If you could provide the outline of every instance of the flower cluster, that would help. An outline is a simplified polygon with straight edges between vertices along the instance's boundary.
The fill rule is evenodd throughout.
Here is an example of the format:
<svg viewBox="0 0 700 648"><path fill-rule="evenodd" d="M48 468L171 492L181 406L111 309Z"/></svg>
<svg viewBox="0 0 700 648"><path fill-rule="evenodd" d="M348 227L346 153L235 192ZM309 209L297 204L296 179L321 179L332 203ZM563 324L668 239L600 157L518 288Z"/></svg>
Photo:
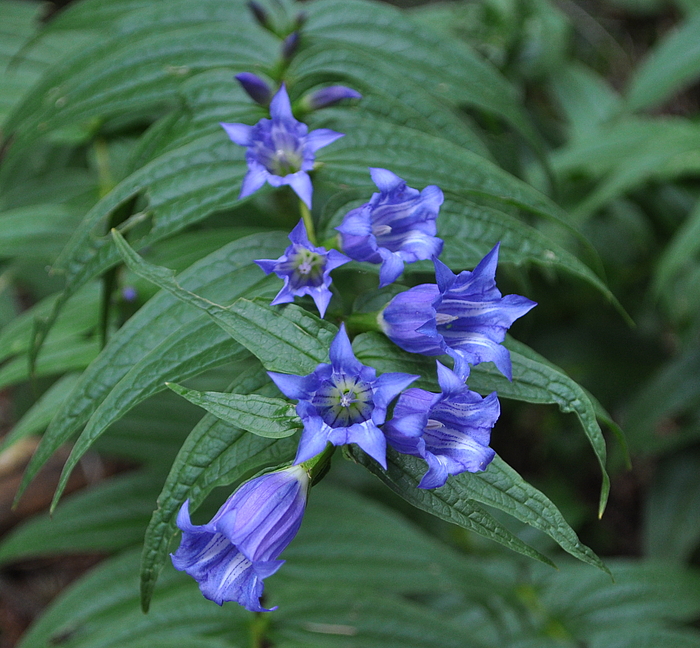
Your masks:
<svg viewBox="0 0 700 648"><path fill-rule="evenodd" d="M311 178L316 152L344 135L325 128L312 131L294 117L284 83L274 95L268 83L248 72L236 77L249 96L262 106L269 106L271 119L261 119L256 125L222 124L232 141L246 148L248 172L243 181L240 197L248 196L267 183L275 187L289 185L302 201L302 218L288 236L291 243L279 258L255 261L266 274L274 273L285 283L271 304L285 304L304 294L312 297L322 318L331 302L331 272L351 260L379 266L379 288L395 282L408 264L427 259L434 262L436 283L418 285L397 294L377 316L378 327L403 350L425 356L451 356L454 370L436 360L439 394L410 386L419 376L402 373L377 374L375 368L362 364L355 356L344 323L329 347L329 363L321 363L307 376L267 372L284 397L294 400L303 428L293 465L246 482L231 496L207 525L195 526L191 522L186 501L176 521L183 534L181 545L172 558L174 566L196 578L204 596L216 602L235 601L253 611L269 611L261 605L264 578L276 572L284 561L278 558L300 527L310 481L321 474L334 447L355 444L386 470L388 445L399 453L422 458L428 467L417 487L440 488L452 475L485 470L496 454L489 446L491 432L500 414L497 393L482 397L466 385L471 366L490 361L509 379L513 379L510 355L503 343L510 325L536 305L520 295L502 296L495 283L499 247L498 243L472 270L455 274L439 259L444 243L438 236L437 220L444 197L440 188L431 184L418 191L388 169L370 168L369 173L378 189L366 203L348 212L337 227L336 241L316 246L311 211L313 188ZM361 97L358 92L342 86L329 86L304 97L296 106L302 113ZM283 56L292 57L299 41L297 31L285 40Z"/></svg>

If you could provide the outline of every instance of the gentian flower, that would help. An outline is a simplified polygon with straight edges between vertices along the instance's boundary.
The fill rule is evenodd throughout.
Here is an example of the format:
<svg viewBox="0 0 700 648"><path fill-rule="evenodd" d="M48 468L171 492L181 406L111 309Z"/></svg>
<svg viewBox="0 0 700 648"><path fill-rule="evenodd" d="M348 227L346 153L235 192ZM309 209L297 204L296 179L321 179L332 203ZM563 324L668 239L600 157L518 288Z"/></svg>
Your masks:
<svg viewBox="0 0 700 648"><path fill-rule="evenodd" d="M286 249L284 254L276 260L256 260L255 263L267 274L274 272L286 283L271 303L273 305L292 302L295 296L311 295L318 309L322 319L332 295L329 289L331 283L330 272L351 260L336 250L327 251L322 247L315 247L309 241L303 221L300 220L288 237L292 244Z"/></svg>
<svg viewBox="0 0 700 648"><path fill-rule="evenodd" d="M311 209L312 185L308 173L313 168L316 151L340 138L344 135L328 129L318 129L308 133L308 126L296 120L292 115L291 106L287 92L283 84L270 103L271 119L262 119L255 125L221 123L231 140L238 145L247 147L246 158L249 170L244 179L239 197L243 198L255 192L267 182L274 187L289 185L306 205Z"/></svg>
<svg viewBox="0 0 700 648"><path fill-rule="evenodd" d="M245 483L230 496L209 523L199 526L191 524L189 512L189 500L184 503L178 515L177 525L183 532L180 547L171 557L174 567L187 573L198 581L201 592L208 599L221 605L226 601L234 601L252 611L271 611L262 607L259 600L263 592L263 579L277 571L285 561L276 559L295 536L300 526L306 503L309 479L305 470L298 465L286 469L266 474Z"/></svg>
<svg viewBox="0 0 700 648"><path fill-rule="evenodd" d="M394 409L394 418L384 426L387 440L393 448L402 453L421 457L428 463L428 469L419 484L419 488L436 488L444 485L449 475L456 475L466 471L473 472L484 470L496 455L489 446L490 432L500 414L500 405L495 391L484 398L469 389L462 379L449 369L437 361L438 380L443 393L435 394L421 389L411 388L402 393Z"/></svg>
<svg viewBox="0 0 700 648"><path fill-rule="evenodd" d="M393 283L403 271L404 264L439 256L444 242L437 237L436 218L444 199L442 191L436 185L430 185L421 191L408 187L402 179L386 169L370 168L370 175L381 192L373 194L369 202L349 212L345 217L341 225L335 228L341 233L342 250L354 260L380 264L380 288Z"/></svg>
<svg viewBox="0 0 700 648"><path fill-rule="evenodd" d="M374 368L363 365L355 358L345 328L342 324L340 330L330 346L330 364L320 363L312 373L305 376L291 375L267 372L283 394L298 401L296 410L304 425L303 431L294 463L298 464L307 461L324 450L328 442L336 446L355 443L386 469L386 440L379 426L384 423L389 402L419 376L400 373L386 373L377 377Z"/></svg>
<svg viewBox="0 0 700 648"><path fill-rule="evenodd" d="M389 303L379 317L379 322L385 334L397 345L407 351L432 356L448 353L455 360L454 372L464 380L469 373L469 364L493 361L497 367L508 379L512 379L512 366L509 352L502 344L507 330L513 322L533 308L536 303L520 295L509 295L502 297L494 282L500 244L497 244L476 267L473 272L465 271L456 276L444 263L434 258L437 284L422 284L399 294Z"/></svg>

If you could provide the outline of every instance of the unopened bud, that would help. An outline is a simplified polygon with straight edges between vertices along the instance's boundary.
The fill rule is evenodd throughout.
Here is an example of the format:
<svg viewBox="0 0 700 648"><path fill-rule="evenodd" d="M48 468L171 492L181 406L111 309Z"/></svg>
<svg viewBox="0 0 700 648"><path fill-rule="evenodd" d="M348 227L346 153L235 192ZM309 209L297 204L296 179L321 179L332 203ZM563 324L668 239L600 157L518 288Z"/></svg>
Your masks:
<svg viewBox="0 0 700 648"><path fill-rule="evenodd" d="M243 72L235 76L236 79L248 95L257 103L263 106L268 106L272 96L272 90L266 82L255 74L247 72Z"/></svg>
<svg viewBox="0 0 700 648"><path fill-rule="evenodd" d="M362 95L358 92L350 88L344 86L336 85L322 88L308 95L304 100L304 104L311 110L316 110L334 105L344 100L353 99L361 99Z"/></svg>
<svg viewBox="0 0 700 648"><path fill-rule="evenodd" d="M300 37L298 31L294 31L286 37L282 45L282 56L285 61L290 61L293 57L298 49Z"/></svg>
<svg viewBox="0 0 700 648"><path fill-rule="evenodd" d="M248 2L248 6L256 20L261 26L269 30L270 28L270 19L268 14L264 7L254 0L251 0Z"/></svg>

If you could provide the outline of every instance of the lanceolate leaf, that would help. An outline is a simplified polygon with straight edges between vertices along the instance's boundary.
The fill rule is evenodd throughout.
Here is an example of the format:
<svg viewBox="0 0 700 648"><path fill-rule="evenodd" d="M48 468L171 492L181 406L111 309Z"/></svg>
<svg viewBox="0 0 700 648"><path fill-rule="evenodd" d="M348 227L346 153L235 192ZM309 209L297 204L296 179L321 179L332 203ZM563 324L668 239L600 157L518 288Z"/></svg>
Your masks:
<svg viewBox="0 0 700 648"><path fill-rule="evenodd" d="M308 34L332 47L333 42L349 43L367 52L376 53L375 58L390 62L429 92L444 101L475 106L504 117L522 133L536 149L540 151L540 140L523 112L512 88L496 70L475 55L464 42L455 40L446 43L438 34L422 29L401 15L399 11L389 6L355 0L348 2L336 0L325 0L309 6Z"/></svg>
<svg viewBox="0 0 700 648"><path fill-rule="evenodd" d="M86 371L73 392L57 413L26 470L17 498L52 454L86 423L104 400L129 371L134 370L133 377L140 374L134 365L151 363L153 372L140 375L141 385L149 393L162 389L165 381L179 379L178 359L196 354L196 347L190 348L193 340L199 338L198 344L205 350L233 342L214 333L213 337L205 330L209 323L199 312L183 304L167 293L162 293L151 300L117 332L99 356ZM269 258L283 250L287 242L285 235L272 233L249 237L235 241L203 259L182 274L179 279L184 286L225 302L244 294L265 294L271 283L252 262L254 258ZM114 421L141 399L141 393L131 388L128 381L121 386L122 394L127 394L126 401L103 411L106 415L105 421ZM166 340L169 347L182 347L168 358L161 361L152 351ZM186 368L190 375L198 369L190 363Z"/></svg>
<svg viewBox="0 0 700 648"><path fill-rule="evenodd" d="M510 349L513 366L513 381L509 382L501 373L487 365L480 365L474 368L469 378L470 386L483 394L496 390L500 396L533 403L548 404L557 404L561 411L567 413L575 413L594 451L602 472L602 482L599 506L599 517L604 513L610 489L610 482L606 467L606 447L604 438L596 416L596 407L584 389L560 370L525 345L508 338L505 345Z"/></svg>
<svg viewBox="0 0 700 648"><path fill-rule="evenodd" d="M592 550L582 543L554 504L543 494L524 480L517 472L497 456L485 471L472 474L468 471L450 479L453 489L463 495L479 502L506 512L519 520L544 532L557 542L564 550L580 560L595 566L604 571L610 572ZM405 455L399 455L399 459L404 460L409 458Z"/></svg>
<svg viewBox="0 0 700 648"><path fill-rule="evenodd" d="M256 435L268 438L282 438L290 436L301 429L300 421L295 412L294 405L282 399L265 397L253 394L231 394L215 392L202 392L186 389L176 384L166 383L168 387L194 404L205 409L212 414L225 422L243 429Z"/></svg>
<svg viewBox="0 0 700 648"><path fill-rule="evenodd" d="M555 566L549 559L522 541L485 511L473 498L466 499L463 489L453 486L450 480L441 489L425 490L417 487L425 470L418 459L400 454L389 448L387 452L387 470L385 471L365 453L354 446L350 446L351 452L358 462L364 465L395 492L411 504L436 516L502 544L512 550L550 565Z"/></svg>
<svg viewBox="0 0 700 648"><path fill-rule="evenodd" d="M215 486L233 483L253 474L265 466L291 460L295 451L296 442L290 438L276 440L252 435L217 418L208 413L193 430L183 445L172 467L158 500L158 507L153 514L145 536L141 570L141 600L144 610L148 610L158 575L166 561L168 548L175 531L175 518L184 501L189 498L192 509L196 509ZM230 389L232 393L251 394L270 382L259 363L250 359L239 365L238 374Z"/></svg>
<svg viewBox="0 0 700 648"><path fill-rule="evenodd" d="M605 469L606 455L605 441L596 416L599 404L592 401L585 390L560 370L526 346L508 338L505 345L510 349L513 366L513 381L509 381L489 363L473 367L467 382L471 388L483 394L497 391L500 397L533 403L558 405L561 411L576 414L600 464L603 476L599 510L600 516L604 510L609 491L609 478ZM434 359L402 351L381 334L367 333L357 337L353 345L358 358L371 364L381 372L402 371L421 375L426 389L438 391L434 376Z"/></svg>
<svg viewBox="0 0 700 648"><path fill-rule="evenodd" d="M118 232L112 231L119 250L128 266L136 273L168 291L179 299L207 313L214 321L258 358L268 370L299 374L310 373L319 362L326 361L331 339L337 331L332 325L293 305L286 306L282 309L271 307L244 299L238 299L231 307L223 307L182 288L173 277L174 273L168 269L148 264L131 249Z"/></svg>
<svg viewBox="0 0 700 648"><path fill-rule="evenodd" d="M73 495L62 504L52 517L47 513L33 518L15 529L0 543L0 565L26 557L97 551L114 551L140 543L152 508L151 498L158 492L159 478L151 474L132 473L102 482L96 486Z"/></svg>

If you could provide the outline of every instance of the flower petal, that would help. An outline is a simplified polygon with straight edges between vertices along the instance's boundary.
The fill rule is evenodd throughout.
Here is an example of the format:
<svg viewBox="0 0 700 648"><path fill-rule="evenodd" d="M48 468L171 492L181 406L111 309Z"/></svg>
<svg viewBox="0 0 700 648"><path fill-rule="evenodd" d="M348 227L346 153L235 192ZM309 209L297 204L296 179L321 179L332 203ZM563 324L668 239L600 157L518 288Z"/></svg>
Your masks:
<svg viewBox="0 0 700 648"><path fill-rule="evenodd" d="M220 123L232 141L238 145L243 146L250 146L252 143L252 136L253 126L237 123Z"/></svg>
<svg viewBox="0 0 700 648"><path fill-rule="evenodd" d="M260 165L249 164L249 170L245 177L244 177L239 198L244 198L250 195L262 187L268 179L270 175L266 169Z"/></svg>
<svg viewBox="0 0 700 648"><path fill-rule="evenodd" d="M310 177L306 171L298 171L298 172L284 176L284 180L283 184L288 184L295 192L306 206L311 210L313 188Z"/></svg>
<svg viewBox="0 0 700 648"><path fill-rule="evenodd" d="M369 170L372 180L381 192L387 193L406 183L402 179L392 172L386 169L378 168L371 168L370 166Z"/></svg>
<svg viewBox="0 0 700 648"><path fill-rule="evenodd" d="M294 120L291 108L291 105L287 91L284 82L271 101L270 106L270 114L273 120L278 120L283 121L290 120Z"/></svg>
<svg viewBox="0 0 700 648"><path fill-rule="evenodd" d="M305 140L306 147L313 153L322 148L345 136L344 134L328 129L316 129L316 130L309 132Z"/></svg>
<svg viewBox="0 0 700 648"><path fill-rule="evenodd" d="M284 374L268 371L268 375L283 394L289 398L297 400L303 400L308 399L318 386L318 377L313 373L303 376Z"/></svg>

